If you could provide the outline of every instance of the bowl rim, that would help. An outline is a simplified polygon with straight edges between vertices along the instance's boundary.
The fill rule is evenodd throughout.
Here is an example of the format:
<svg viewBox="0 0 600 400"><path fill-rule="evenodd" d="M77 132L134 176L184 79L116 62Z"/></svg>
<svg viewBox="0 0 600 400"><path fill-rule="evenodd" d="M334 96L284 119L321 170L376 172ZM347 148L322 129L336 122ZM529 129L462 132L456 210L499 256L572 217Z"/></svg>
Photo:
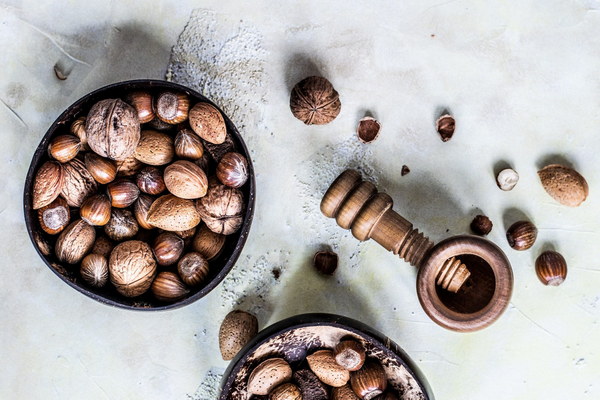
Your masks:
<svg viewBox="0 0 600 400"><path fill-rule="evenodd" d="M250 355L268 340L273 337L298 328L317 326L332 326L351 331L376 342L391 352L397 355L402 366L412 375L422 391L426 400L436 400L427 380L419 368L406 352L398 345L388 337L377 330L362 322L345 316L327 313L307 313L293 316L275 323L263 329L246 344L230 362L222 377L218 400L228 400L228 394L232 388L235 377L248 359Z"/></svg>
<svg viewBox="0 0 600 400"><path fill-rule="evenodd" d="M225 277L231 270L237 261L246 242L253 219L256 193L256 186L254 168L250 155L243 138L235 125L224 111L210 99L193 89L177 83L158 79L135 79L112 83L91 91L69 105L55 120L44 134L33 154L27 173L24 186L23 201L23 213L28 234L34 248L47 267L65 283L79 292L103 304L118 308L139 311L160 311L176 309L192 303L205 296L223 281ZM41 251L35 240L33 229L36 222L32 216L32 189L36 171L39 167L50 140L58 129L73 117L74 110L79 106L106 92L122 88L139 89L143 87L168 90L170 89L185 92L196 100L206 102L214 106L222 115L227 126L227 131L236 139L248 162L249 180L248 197L244 220L240 229L240 235L231 254L217 275L201 289L193 295L179 301L154 307L136 307L132 305L124 304L98 294L81 285L76 284L57 271Z"/></svg>

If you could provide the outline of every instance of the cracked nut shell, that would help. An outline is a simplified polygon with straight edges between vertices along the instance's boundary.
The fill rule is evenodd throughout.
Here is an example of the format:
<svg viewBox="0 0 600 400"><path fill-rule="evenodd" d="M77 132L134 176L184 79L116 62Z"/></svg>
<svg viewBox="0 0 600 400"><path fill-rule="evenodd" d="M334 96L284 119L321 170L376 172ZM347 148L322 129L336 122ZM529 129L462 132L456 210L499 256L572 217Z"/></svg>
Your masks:
<svg viewBox="0 0 600 400"><path fill-rule="evenodd" d="M366 355L363 345L354 340L343 340L336 345L333 352L333 355L337 364L349 371L355 371L361 368L364 364Z"/></svg>

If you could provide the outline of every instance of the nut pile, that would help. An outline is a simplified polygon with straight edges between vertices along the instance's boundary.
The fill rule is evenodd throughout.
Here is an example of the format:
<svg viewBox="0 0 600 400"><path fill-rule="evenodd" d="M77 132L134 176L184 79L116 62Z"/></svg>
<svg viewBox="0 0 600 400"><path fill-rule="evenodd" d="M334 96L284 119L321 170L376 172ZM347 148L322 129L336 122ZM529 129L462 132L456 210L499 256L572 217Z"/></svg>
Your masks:
<svg viewBox="0 0 600 400"><path fill-rule="evenodd" d="M203 102L192 104L186 93L170 91L155 94L135 90L121 98L100 100L90 108L88 114L75 120L68 131L52 138L48 147L49 160L42 164L35 176L32 197L32 208L37 211L39 226L48 235L36 235L40 250L47 256L54 255L59 263L70 264L65 269L91 287L113 287L119 294L128 298L140 296L149 290L158 301L167 303L177 301L202 285L209 273L209 263L220 255L228 235L235 233L242 226L245 200L240 188L246 184L249 172L246 158L235 151L233 141L228 136L224 118L213 105Z"/></svg>
<svg viewBox="0 0 600 400"><path fill-rule="evenodd" d="M251 373L248 380L248 392L256 399L283 400L300 400L304 399L319 400L358 400L385 399L389 400L398 399L398 395L394 392L388 382L385 370L379 361L374 358L370 358L361 343L353 339L346 339L341 341L332 349L320 349L307 356L300 364L298 368L294 368L282 358L269 358L257 365Z"/></svg>

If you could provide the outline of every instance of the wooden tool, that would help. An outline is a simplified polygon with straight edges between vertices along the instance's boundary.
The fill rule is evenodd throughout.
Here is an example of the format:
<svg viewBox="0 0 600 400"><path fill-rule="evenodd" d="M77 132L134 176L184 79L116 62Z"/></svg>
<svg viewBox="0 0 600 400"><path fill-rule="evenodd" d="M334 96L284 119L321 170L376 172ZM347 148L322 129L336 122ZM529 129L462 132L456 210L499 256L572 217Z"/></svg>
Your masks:
<svg viewBox="0 0 600 400"><path fill-rule="evenodd" d="M372 183L362 180L360 173L354 170L346 170L332 183L322 199L321 210L325 216L332 218L344 229L349 229L356 238L362 241L371 239L418 268L417 291L421 304L428 315L437 323L449 329L460 331L471 331L483 328L496 320L507 306L512 292L513 279L510 264L502 250L486 239L466 235L452 237L436 245L421 233L408 221L392 209L393 201L389 195L379 192Z"/></svg>

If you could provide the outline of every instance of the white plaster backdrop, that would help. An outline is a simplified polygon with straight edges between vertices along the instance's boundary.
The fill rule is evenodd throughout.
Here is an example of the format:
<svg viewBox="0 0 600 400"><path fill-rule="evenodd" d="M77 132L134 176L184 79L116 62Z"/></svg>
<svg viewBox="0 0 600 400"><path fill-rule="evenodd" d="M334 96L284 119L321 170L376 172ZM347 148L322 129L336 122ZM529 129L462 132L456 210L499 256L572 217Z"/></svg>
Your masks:
<svg viewBox="0 0 600 400"><path fill-rule="evenodd" d="M0 148L2 205L0 296L5 309L0 315L0 352L3 358L0 398L133 399L137 398L214 399L226 364L220 357L216 340L220 321L234 307L255 312L262 327L297 313L322 311L343 314L366 322L398 342L425 373L438 399L598 398L600 293L598 167L600 112L600 1L444 1L366 2L357 1L245 2L177 1L141 2L4 1L0 3L0 45L4 60L0 82L0 116L3 138ZM170 79L201 91L222 106L239 128L251 152L257 175L257 209L249 240L234 271L209 296L183 309L158 313L140 313L113 309L86 298L59 281L37 256L27 237L22 215L22 186L34 149L50 124L68 105L91 90L116 81L145 77ZM415 270L373 243L361 244L319 213L318 204L325 188L338 173L349 167L359 168L395 199L397 209L435 241L466 231L474 214L485 213L495 222L490 238L509 255L515 274L514 294L508 310L496 324L478 333L458 334L437 327L421 310L415 292ZM312 73L328 77L340 94L343 108L338 118L327 126L304 126L289 113L289 91L297 81ZM567 160L588 179L591 196L580 208L568 209L553 202L540 185L535 171L552 159ZM550 289L539 284L532 267L537 254L551 244L566 257L570 272L564 285ZM515 252L508 247L503 231L522 212L539 227L538 243L528 252ZM311 272L312 254L327 245L340 255L340 267L332 279ZM359 144L354 135L357 121L368 112L382 121L380 139L369 145ZM449 107L457 119L457 131L451 141L442 144L432 124L440 107ZM494 166L508 162L522 177L513 192L501 192L494 183ZM69 76L62 82L54 77L54 65ZM410 174L400 177L402 164L410 166Z"/></svg>

